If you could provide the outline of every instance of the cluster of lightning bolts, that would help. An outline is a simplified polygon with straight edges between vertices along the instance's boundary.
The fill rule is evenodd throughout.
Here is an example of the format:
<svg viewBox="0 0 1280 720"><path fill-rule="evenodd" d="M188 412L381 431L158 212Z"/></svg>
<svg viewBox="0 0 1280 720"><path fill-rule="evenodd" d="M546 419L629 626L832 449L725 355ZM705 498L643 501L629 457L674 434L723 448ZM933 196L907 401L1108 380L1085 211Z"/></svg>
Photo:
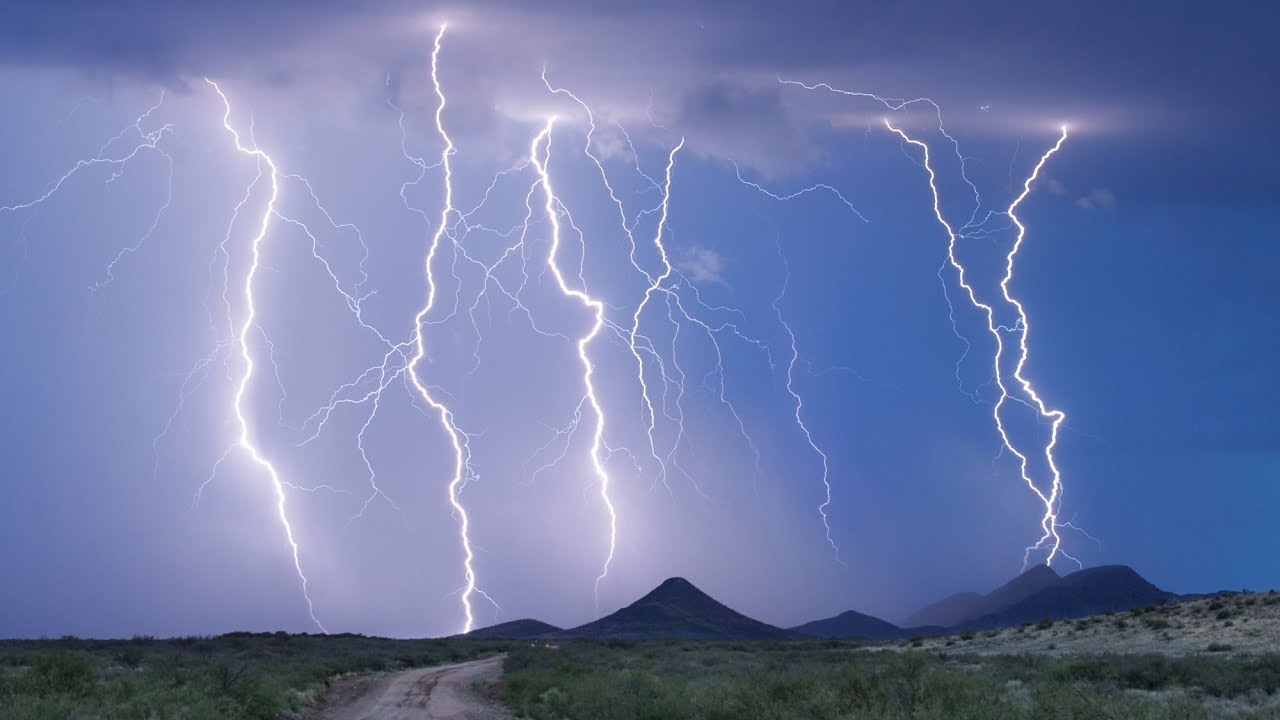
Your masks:
<svg viewBox="0 0 1280 720"><path fill-rule="evenodd" d="M350 493L329 484L306 484L289 481L260 446L247 404L260 364L270 366L280 393L280 424L284 425L285 386L275 359L275 347L260 323L255 287L274 220L302 231L357 324L383 347L381 360L338 388L298 428L301 446L316 440L339 409L361 407L364 414L355 442L367 475L368 489L352 522L380 499L399 512L401 508L381 487L364 442L388 389L402 385L421 414L436 421L452 452L446 495L457 526L462 559L460 596L464 633L475 627L475 597L499 606L478 584L470 517L461 494L479 476L472 461L472 434L460 427L450 394L423 377L429 346L426 330L465 314L475 332L474 367L480 365L482 334L476 312L497 293L539 334L570 342L581 368L581 395L569 420L526 461L525 468L549 455L526 479L563 462L584 419L590 432L588 455L608 524L607 545L594 588L597 607L617 549L619 512L611 492L610 460L624 454L639 475L648 462L626 448L611 444L605 405L598 391L593 348L605 336L624 346L634 362L654 489L678 473L703 497L710 499L680 460L693 450L685 425L687 376L680 362L681 329L702 333L714 350L715 366L701 384L727 410L755 461L757 481L763 472L760 451L727 391L721 339L729 337L761 352L773 373L778 370L771 345L745 331L746 317L739 309L705 303L696 285L673 261L666 242L673 175L684 138L671 145L661 182L643 172L627 131L613 123L631 151L632 169L660 199L631 214L614 186L596 145L597 119L588 103L542 76L548 93L570 99L585 118L584 155L596 166L627 240L631 267L646 286L630 310L612 304L590 290L583 268L588 242L555 190L551 169L554 115L534 134L526 157L496 175L477 205L466 210L455 206L452 158L456 150L445 123L447 101L439 71L445 26L435 36L429 68L436 101L433 125L441 143L439 158L431 162L410 152L404 112L388 97L387 105L399 113L401 153L418 171L399 188L404 208L420 217L429 234L423 266L425 300L400 334L383 332L364 318L369 250L358 227L335 221L306 177L282 171L273 158L256 144L250 123L247 142L233 121L232 102L215 81L205 81L222 103L221 123L235 151L253 162L256 168L209 263L210 285L204 301L215 343L183 376L176 405L153 444L157 473L161 462L161 443L179 420L186 402L220 366L232 390L229 397L236 433L197 492L196 502L232 454L246 456L267 479L310 619L323 633L287 504L289 491ZM937 118L937 129L959 159L960 175L975 199L973 212L959 228L945 217L929 145L885 119L886 130L920 151L932 194L934 214L949 238L947 256L938 272L946 294L945 269L951 268L974 308L982 312L996 347L990 380L1000 392L991 412L1003 446L1019 459L1022 478L1043 504L1042 535L1024 554L1024 566L1037 551L1050 563L1062 550L1061 528L1076 526L1058 519L1063 485L1054 454L1065 413L1049 407L1023 373L1029 354L1027 312L1009 288L1027 229L1016 214L1044 167L1068 137L1065 125L1056 144L1041 156L1016 198L1004 209L981 216L982 199L967 173L958 142L943 128L941 110L928 98L905 100L780 79L781 84L876 101L893 113L926 105ZM75 176L99 165L110 168L109 185L140 155L154 152L166 161L168 177L165 199L145 233L110 259L103 278L90 289L101 292L114 278L113 269L153 235L172 199L173 159L163 144L173 132L172 124L152 125L150 118L164 104L163 93L158 102L29 202L0 207L0 216L26 212L21 236L37 210ZM585 310L589 321L577 337L544 330L522 295L530 281L531 227L544 220L549 230L540 276L549 272L560 294ZM805 403L795 384L796 367L802 363L797 336L781 310L791 276L780 243L778 250L786 276L771 305L788 344L783 374L796 426L820 463L823 498L817 509L836 560L842 563L828 513L832 500L830 459L805 421ZM955 249L963 240L988 237L1014 229L999 287L1004 309L1012 309L1013 323L998 321L999 309L970 284ZM301 188L332 230L352 235L361 248L357 283L343 283L312 228L280 207L285 184ZM491 228L475 219L500 181L530 173L523 223L504 229ZM252 236L238 299L232 293L232 238L246 204L261 194L267 197ZM1014 441L1006 429L1008 401L1031 407L1050 427L1049 439L1034 452ZM746 178L734 162L738 181L779 202L816 192L829 193L863 223L868 220L837 188L821 183L782 195ZM437 171L443 182L443 205L436 216L410 202L409 191ZM490 233L507 243L496 260L487 263L470 252L465 241L471 233ZM638 228L651 215L658 268L648 268L639 258ZM448 254L455 290L450 307L442 303L436 274L440 258ZM473 266L484 278L468 303L459 264ZM570 231L577 239L579 262L570 270L563 252ZM946 296L953 329L966 346L955 373L973 346L957 328L955 307ZM1035 478L1029 457L1042 452L1050 478ZM520 282L512 287L500 268L518 262ZM671 332L668 348L655 342L657 326ZM1007 346L1016 346L1016 361L1008 372ZM960 390L981 403L980 390L964 390Z"/></svg>
<svg viewBox="0 0 1280 720"><path fill-rule="evenodd" d="M928 98L902 99L836 88L826 83L809 84L780 78L778 82L811 91L820 90L841 96L873 100L892 112L905 112L918 105L927 107L937 121L936 129L957 156L961 178L973 196L973 209L964 224L957 227L943 213L937 173L928 144L898 127L888 118L883 119L884 128L907 144L919 148L932 195L933 212L948 237L947 256L938 270L954 333L966 347L955 367L960 390L976 402L982 402L977 390L965 391L959 369L973 345L958 329L955 310L942 271L949 266L973 307L984 314L987 329L995 344L990 376L999 392L992 406L992 419L1002 442L1001 453L1008 449L1018 460L1021 478L1044 506L1040 523L1042 535L1024 551L1024 569L1036 552L1044 552L1046 564L1051 564L1058 554L1080 563L1062 549L1061 528L1081 530L1069 521L1059 520L1063 488L1061 473L1054 454L1066 413L1049 407L1023 372L1029 356L1029 321L1024 305L1011 294L1010 284L1014 277L1015 259L1025 240L1026 230L1016 211L1027 198L1049 159L1060 150L1068 136L1068 126L1061 126L1059 139L1042 155L1021 187L1021 191L1004 210L982 213L982 198L974 182L968 177L965 159L956 140L944 128L940 106ZM1013 309L1013 323L997 320L998 310L993 302L984 302L966 275L968 268L957 256L957 246L964 240L990 239L1012 228L1015 232L1004 258L1004 273L998 285L1005 309ZM1048 439L1038 449L1044 458L1049 478L1040 478L1032 471L1027 444L1015 441L1008 429L1007 407L1010 401L1030 408L1051 426ZM847 206L849 202L832 187L821 185L782 197L760 188L764 192L782 201L813 189L828 190ZM1012 372L1008 372L1007 347L1011 343L1018 349Z"/></svg>
<svg viewBox="0 0 1280 720"><path fill-rule="evenodd" d="M1022 190L1002 213L1017 230L1005 256L1005 271L999 284L1004 302L1015 310L1016 320L1011 325L998 321L996 307L980 300L974 286L966 280L966 266L956 258L957 242L972 228L982 226L972 222L958 230L946 219L941 207L936 172L930 158L928 145L885 120L885 127L906 142L921 149L932 195L934 214L948 235L947 261L956 272L958 283L964 290L973 306L984 313L988 330L997 346L991 371L1000 394L992 408L992 417L1003 443L1002 450L1007 449L1019 459L1021 478L1043 504L1044 511L1041 520L1042 536L1024 551L1024 569L1035 551L1047 550L1045 563L1050 565L1058 553L1070 558L1061 548L1062 541L1058 529L1067 525L1058 519L1063 487L1061 475L1054 456L1061 426L1066 417L1063 411L1049 408L1023 373L1029 354L1029 321L1023 304L1011 294L1009 286L1014 274L1015 259L1025 239L1026 229L1016 213L1018 207L1026 198L1049 158L1060 149L1068 136L1067 126L1061 126L1061 135L1053 146L1043 154L1023 184ZM1049 440L1043 445L1042 452L1051 476L1046 490L1043 481L1037 482L1029 468L1028 451L1012 439L1006 427L1005 406L1011 400L1031 407L1052 425ZM1016 338L1018 353L1012 376L1018 384L1011 395L1005 368L1006 336Z"/></svg>

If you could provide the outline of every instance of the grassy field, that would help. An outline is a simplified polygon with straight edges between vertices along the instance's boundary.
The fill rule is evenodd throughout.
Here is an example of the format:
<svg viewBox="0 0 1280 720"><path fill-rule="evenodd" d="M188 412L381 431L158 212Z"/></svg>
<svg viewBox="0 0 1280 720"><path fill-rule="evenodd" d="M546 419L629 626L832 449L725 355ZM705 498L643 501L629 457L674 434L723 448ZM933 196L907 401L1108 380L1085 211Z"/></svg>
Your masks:
<svg viewBox="0 0 1280 720"><path fill-rule="evenodd" d="M330 636L238 633L220 636L167 639L89 640L66 638L60 640L0 641L0 719L9 720L210 720L291 718L310 705L331 677L345 673L388 670L461 661L505 650L509 643L453 640L390 640L351 635Z"/></svg>
<svg viewBox="0 0 1280 720"><path fill-rule="evenodd" d="M762 643L578 641L553 649L523 647L507 656L501 697L519 716L547 720L676 720L694 718L733 720L835 719L846 720L1131 719L1188 720L1222 718L1253 720L1280 718L1280 654L1243 655L1207 652L1199 656L1132 655L987 655L907 649L895 651L847 642Z"/></svg>
<svg viewBox="0 0 1280 720"><path fill-rule="evenodd" d="M874 644L849 641L571 641L554 648L522 642L447 640L392 640L350 635L237 634L172 639L0 641L0 720L213 720L301 718L335 676L459 662L509 650L498 693L516 715L537 720L790 720L1023 720L1141 720L1280 719L1280 595L1274 592L1227 594L1075 620L1027 624L1022 627Z"/></svg>

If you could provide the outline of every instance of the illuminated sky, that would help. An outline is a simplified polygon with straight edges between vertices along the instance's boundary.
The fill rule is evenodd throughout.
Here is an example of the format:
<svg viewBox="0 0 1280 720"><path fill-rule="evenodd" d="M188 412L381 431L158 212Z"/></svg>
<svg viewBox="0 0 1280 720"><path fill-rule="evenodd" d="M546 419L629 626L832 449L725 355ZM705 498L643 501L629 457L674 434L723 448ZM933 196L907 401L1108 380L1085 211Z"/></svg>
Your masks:
<svg viewBox="0 0 1280 720"><path fill-rule="evenodd" d="M418 377L447 409L471 452L458 500L466 508L479 593L469 596L477 625L530 615L563 626L597 616L596 582L609 551L609 514L590 458L596 412L585 402L578 341L593 329L593 311L563 292L547 262L558 225L565 287L601 302L605 327L584 347L605 421L600 456L615 510L618 545L598 590L599 612L680 574L750 616L786 626L856 608L893 619L957 589L987 590L1022 567L1024 548L1040 536L1041 503L1021 479L991 417L993 341L947 265L946 237L918 148L889 131L885 119L930 147L941 210L956 227L995 213L956 246L980 294L995 298L1014 232L1004 213L1065 123L1070 130L1016 215L1028 228L1009 290L1023 303L1032 328L1025 373L1049 406L1066 412L1055 455L1064 483L1062 549L1085 565L1128 563L1162 588L1186 592L1277 585L1277 14L1241 3L1116 8L1104 2L1007 12L1002 3L7 3L0 9L0 636L215 633L234 629L314 630L268 472L238 443L244 291L264 214L242 403L254 446L283 482L286 512L316 615L328 630L437 636L466 623L459 523L449 496L455 454L445 428L403 371L427 295L424 261L436 237L437 299L423 325ZM453 150L448 213L431 48L446 21L437 74ZM257 147L278 167L279 195L269 214L270 171L239 151L224 123L223 91L245 149ZM1022 407L1007 417L1014 442L1042 448L1048 429ZM651 282L664 272L658 232L673 272L649 294L634 354L630 326ZM780 80L925 102L894 112L870 97L841 95ZM391 346L400 345L375 411L369 392ZM635 356L644 359L654 421L655 459ZM633 251L601 168L632 225Z"/></svg>

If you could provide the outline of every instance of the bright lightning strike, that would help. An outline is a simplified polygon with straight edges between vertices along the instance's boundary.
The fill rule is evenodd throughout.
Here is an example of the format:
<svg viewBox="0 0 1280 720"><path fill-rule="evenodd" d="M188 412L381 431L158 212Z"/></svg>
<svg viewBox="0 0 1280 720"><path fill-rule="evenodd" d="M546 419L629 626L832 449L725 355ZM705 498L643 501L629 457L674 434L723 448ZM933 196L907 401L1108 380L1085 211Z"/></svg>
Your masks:
<svg viewBox="0 0 1280 720"><path fill-rule="evenodd" d="M594 320L589 331L577 340L577 353L583 368L583 382L586 399L592 409L595 418L590 449L590 459L600 487L600 494L608 513L610 533L608 553L594 586L597 613L599 609L599 587L607 576L615 554L617 537L617 512L609 493L609 476L602 459L604 446L605 414L596 394L593 378L595 369L587 349L604 325L605 306L603 302L590 296L585 289L580 290L569 286L557 259L560 247L561 223L558 208L559 202L554 193L548 168L551 150L551 136L555 118L548 118L544 128L534 139L531 145L530 156L543 190L545 211L551 226L551 241L547 259L547 267L552 273L560 290L565 296L574 298L592 312ZM544 155L539 155L539 145L544 147Z"/></svg>
<svg viewBox="0 0 1280 720"><path fill-rule="evenodd" d="M243 370L235 391L233 406L239 428L238 447L266 472L272 483L276 498L276 510L291 549L293 563L301 584L311 620L323 632L328 632L317 618L309 591L309 583L301 565L299 547L287 514L284 485L276 468L261 452L254 442L244 407L244 399L255 370L255 363L250 347L250 335L255 329L256 306L254 296L254 282L260 266L262 244L266 238L279 195L279 173L273 159L258 147L246 147L242 142L240 135L230 123L231 107L228 99L216 83L206 78L206 82L218 93L224 104L223 126L232 137L238 151L269 167L271 193L258 230L251 242L252 262L244 280L243 297L246 307L246 313L238 333L237 342L243 365Z"/></svg>
<svg viewBox="0 0 1280 720"><path fill-rule="evenodd" d="M1041 522L1043 534L1035 544L1027 548L1024 554L1024 568L1032 552L1047 549L1046 564L1051 564L1058 552L1068 557L1061 549L1058 515L1062 494L1062 479L1053 454L1065 415L1062 411L1049 408L1022 373L1028 356L1028 319L1023 305L1010 294L1009 284L1013 276L1015 258L1025 238L1026 228L1017 216L1016 210L1029 194L1044 165L1061 147L1068 136L1067 126L1063 126L1057 142L1041 156L1032 173L1024 182L1022 191L1004 211L1017 229L1016 237L1005 257L1005 272L1000 283L1002 295L1006 303L1015 309L1017 320L1011 327L997 322L995 306L980 301L972 285L966 279L966 267L956 257L956 247L959 234L945 218L942 212L935 171L931 163L928 144L909 136L886 119L885 126L904 141L921 149L933 198L933 209L935 216L948 234L948 261L958 274L959 282L974 306L982 310L986 316L988 330L997 344L992 373L1001 395L993 407L993 419L1004 444L1019 460L1022 479L1041 501L1045 509ZM1042 490L1030 473L1028 455L1011 440L1001 412L1009 399L1024 403L1030 402L1041 417L1051 421L1050 440L1043 446L1043 453L1051 474L1049 491ZM1025 397L1011 397L1002 365L1005 349L1004 333L1017 335L1019 352L1013 375Z"/></svg>
<svg viewBox="0 0 1280 720"><path fill-rule="evenodd" d="M448 499L453 512L459 523L459 541L463 549L465 584L460 594L465 616L463 632L469 632L475 627L471 597L478 591L474 566L474 551L470 538L470 519L459 497L469 466L469 449L449 407L437 399L419 375L418 368L426 355L423 327L436 304L437 286L433 272L434 261L454 210L453 203L452 171L450 157L454 151L454 146L443 124L443 117L446 101L438 75L438 62L446 25L442 25L435 39L431 60L431 76L438 102L434 122L444 144L440 162L444 177L444 203L439 222L432 236L424 265L428 290L426 303L415 316L412 342L416 350L407 363L409 378L420 398L437 413L442 427L449 439L454 455L453 473L448 486Z"/></svg>

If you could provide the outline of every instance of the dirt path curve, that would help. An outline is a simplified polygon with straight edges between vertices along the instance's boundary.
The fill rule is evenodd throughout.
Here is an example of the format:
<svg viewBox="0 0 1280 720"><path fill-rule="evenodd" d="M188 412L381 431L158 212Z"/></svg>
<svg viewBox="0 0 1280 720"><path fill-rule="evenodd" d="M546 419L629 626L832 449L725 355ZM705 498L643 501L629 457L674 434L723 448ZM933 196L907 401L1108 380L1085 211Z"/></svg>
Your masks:
<svg viewBox="0 0 1280 720"><path fill-rule="evenodd" d="M334 683L318 709L315 720L506 720L511 717L502 707L477 693L474 686L478 682L491 681L500 676L503 656L456 664L408 670L375 678L351 678Z"/></svg>

